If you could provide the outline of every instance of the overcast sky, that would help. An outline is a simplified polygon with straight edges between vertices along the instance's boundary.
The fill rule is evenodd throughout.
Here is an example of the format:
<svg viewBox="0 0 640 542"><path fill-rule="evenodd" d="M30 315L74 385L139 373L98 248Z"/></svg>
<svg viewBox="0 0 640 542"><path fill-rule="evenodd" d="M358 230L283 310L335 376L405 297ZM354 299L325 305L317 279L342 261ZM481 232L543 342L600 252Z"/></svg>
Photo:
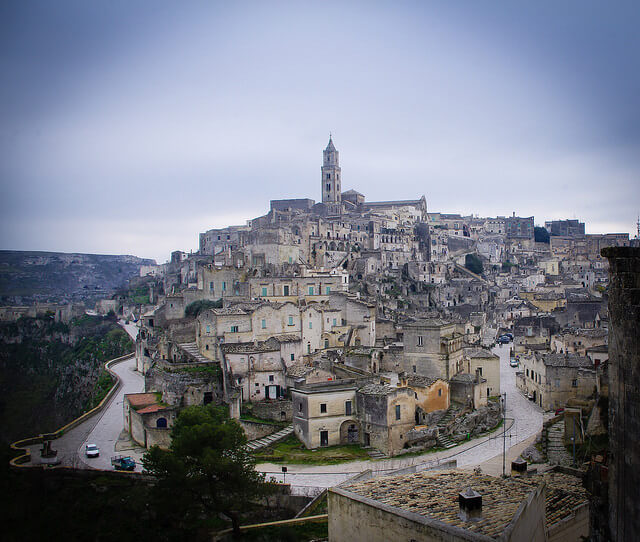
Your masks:
<svg viewBox="0 0 640 542"><path fill-rule="evenodd" d="M554 218L578 218L587 222L587 233L634 232L640 198L640 1L456 2L357 2L68 1L4 1L0 6L0 192L1 248L129 254L165 261L173 249L197 249L199 231L243 222L268 211L270 199L296 197L320 198L320 165L330 131L340 153L344 189L354 188L372 200L426 197L429 211L534 216L537 225Z"/></svg>

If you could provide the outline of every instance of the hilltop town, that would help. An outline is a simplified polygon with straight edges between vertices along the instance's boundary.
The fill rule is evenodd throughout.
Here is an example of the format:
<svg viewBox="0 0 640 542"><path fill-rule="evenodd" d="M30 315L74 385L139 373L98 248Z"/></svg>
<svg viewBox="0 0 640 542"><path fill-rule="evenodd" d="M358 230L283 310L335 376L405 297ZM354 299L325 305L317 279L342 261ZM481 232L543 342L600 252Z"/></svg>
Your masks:
<svg viewBox="0 0 640 542"><path fill-rule="evenodd" d="M240 419L250 412L254 417L287 422L297 438L311 449L355 442L384 456L451 445L496 427L503 415L500 356L495 343L511 343L509 363L520 393L540 410L554 412L574 404L584 417L591 413L607 358L607 263L599 253L604 247L631 245L628 234L588 235L579 220L555 220L536 230L533 216L481 217L429 212L424 194L413 200L370 202L357 190L344 190L338 150L331 139L322 154L320 203L310 199L271 200L269 212L242 225L201 232L198 253L173 252L167 265L147 267L151 304L138 314L138 307L124 306L124 314L141 321L136 347L136 369L145 376L145 395L129 398L132 437L141 445L168 445L172 420L183 406L213 402L228 404L233 417ZM141 399L145 408L134 408Z"/></svg>
<svg viewBox="0 0 640 542"><path fill-rule="evenodd" d="M609 262L600 252L608 247L638 246L627 234L585 234L585 224L575 219L555 220L536 227L533 216L478 217L429 211L425 194L411 200L370 202L357 190L343 191L339 154L331 138L321 157L321 203L310 199L271 200L269 212L242 225L201 232L198 252L174 251L166 264L135 260L139 275L88 310L81 301L0 307L0 319L5 322L50 319L54 330L102 315L120 323L135 342L135 356L119 358L110 373L120 382L97 408L104 413L97 422L79 418L53 437L40 436L20 462L27 465L62 464L110 470L110 453L125 450L139 460L147 449L170 449L174 424L186 406L223 405L242 428L258 469L279 483L271 462L281 463L283 484L289 464L303 459L321 467L310 486L303 467L290 472L291 492L309 496L333 486L328 498L330 539L354 538L352 517L362 504L389 512L382 524L372 523L366 537L375 539L385 526L425 506L447 520L434 526L430 514L405 528L413 537L426 529L462 528L461 540L476 534L494 536L524 528L516 507L522 502L544 533L530 539L566 540L607 530L597 520L606 516L606 499L595 498L606 484L609 381ZM392 478L367 475L366 463L381 459ZM459 494L459 509L442 500L449 489L455 494L467 480L474 486ZM578 477L588 464L591 503ZM333 472L330 462L350 460L345 472ZM500 509L496 495L511 494L511 505ZM425 472L457 465L474 471ZM6 328L5 342L22 341ZM418 497L405 500L405 489ZM482 494L489 508L482 514Z"/></svg>

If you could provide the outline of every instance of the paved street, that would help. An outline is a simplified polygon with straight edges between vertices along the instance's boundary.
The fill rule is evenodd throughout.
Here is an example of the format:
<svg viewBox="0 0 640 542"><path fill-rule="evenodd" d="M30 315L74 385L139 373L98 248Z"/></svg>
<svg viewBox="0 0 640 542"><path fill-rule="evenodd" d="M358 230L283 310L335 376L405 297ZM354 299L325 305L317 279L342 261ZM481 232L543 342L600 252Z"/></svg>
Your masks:
<svg viewBox="0 0 640 542"><path fill-rule="evenodd" d="M138 464L135 470L140 471L142 466L138 462L142 454L129 450L116 453L115 447L119 436L123 429L123 400L124 394L144 391L144 379L141 374L135 371L135 357L132 357L112 367L114 371L121 379L121 386L107 407L102 413L91 431L86 438L80 445L77 450L78 455L87 466L102 469L112 469L110 459L113 455L120 454L134 456ZM96 458L87 458L84 453L84 448L87 443L96 444L100 450L100 456Z"/></svg>
<svg viewBox="0 0 640 542"><path fill-rule="evenodd" d="M370 469L381 473L401 468L449 459L455 459L460 467L469 467L481 464L502 454L503 446L502 432L498 430L495 434L470 441L451 449L439 452L426 454L418 457L394 458L378 461L360 461L335 465L320 466L288 465L287 482L300 487L329 487L341 482L359 472ZM501 378L501 391L507 393L507 419L506 446L507 450L529 439L541 430L543 414L541 409L522 396L515 386L515 375L516 369L509 366L510 345L497 345L492 351L500 356ZM281 464L259 464L257 469L267 474L267 478L274 477L278 480L282 481Z"/></svg>
<svg viewBox="0 0 640 542"><path fill-rule="evenodd" d="M111 369L121 378L121 386L106 408L95 422L94 426L77 449L78 457L88 466L101 469L113 469L110 460L112 456L117 454L130 455L136 459L136 471L142 470L140 463L141 454L140 449L115 452L116 444L124 426L123 399L125 394L144 391L144 377L135 370L135 356L131 358L115 365ZM86 443L96 444L100 450L100 456L96 458L87 458L84 452ZM138 331L138 327L134 323L126 324L120 320L120 324L135 341Z"/></svg>
<svg viewBox="0 0 640 542"><path fill-rule="evenodd" d="M114 449L117 440L123 428L123 410L122 403L124 394L144 391L144 378L135 371L135 357L133 356L111 367L113 371L121 377L121 386L102 413L92 417L66 433L60 438L52 442L52 448L58 451L58 458L63 466L87 467L111 469L110 457L116 453ZM87 442L97 444L100 450L100 458L87 459L84 453L84 447ZM125 324L122 320L120 324L135 341L139 328L134 324ZM31 451L33 464L40 462L40 445L29 446Z"/></svg>

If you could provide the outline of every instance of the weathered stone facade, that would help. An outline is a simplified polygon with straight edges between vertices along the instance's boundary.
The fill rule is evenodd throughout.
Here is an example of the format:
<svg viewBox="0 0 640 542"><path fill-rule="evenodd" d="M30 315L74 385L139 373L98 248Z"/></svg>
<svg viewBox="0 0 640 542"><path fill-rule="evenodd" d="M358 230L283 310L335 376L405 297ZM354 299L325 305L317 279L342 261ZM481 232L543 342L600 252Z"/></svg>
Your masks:
<svg viewBox="0 0 640 542"><path fill-rule="evenodd" d="M603 249L602 255L608 258L610 267L609 311L610 316L609 355L609 502L610 511L609 522L612 541L633 540L640 532L640 500L639 496L640 480L640 248L618 248Z"/></svg>

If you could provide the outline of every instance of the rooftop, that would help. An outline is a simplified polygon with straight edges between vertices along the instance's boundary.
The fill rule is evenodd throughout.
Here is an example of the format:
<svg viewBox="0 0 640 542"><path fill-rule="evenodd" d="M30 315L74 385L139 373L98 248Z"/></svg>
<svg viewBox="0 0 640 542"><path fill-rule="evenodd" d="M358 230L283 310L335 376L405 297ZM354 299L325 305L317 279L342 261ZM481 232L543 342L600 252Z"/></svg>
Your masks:
<svg viewBox="0 0 640 542"><path fill-rule="evenodd" d="M499 359L499 356L498 356L487 349L478 347L470 347L468 348L464 348L464 355L470 359L479 358L495 358Z"/></svg>
<svg viewBox="0 0 640 542"><path fill-rule="evenodd" d="M398 389L391 386L387 384L373 383L369 383L360 388L359 388L358 392L365 395L378 395L383 396L388 395L392 393Z"/></svg>
<svg viewBox="0 0 640 542"><path fill-rule="evenodd" d="M424 387L428 387L435 383L440 378L435 378L419 375L412 375L407 378L407 382L409 386Z"/></svg>
<svg viewBox="0 0 640 542"><path fill-rule="evenodd" d="M556 367L562 367L593 368L593 362L587 357L571 353L549 353L547 354L543 354L542 357L545 366Z"/></svg>
<svg viewBox="0 0 640 542"><path fill-rule="evenodd" d="M427 472L376 478L344 486L341 489L399 509L411 512L486 536L499 537L512 520L520 505L530 493L538 487L542 480L522 477L503 479L456 470L451 471ZM482 495L482 517L476 521L466 522L459 518L458 494L469 486Z"/></svg>
<svg viewBox="0 0 640 542"><path fill-rule="evenodd" d="M545 482L546 486L545 512L547 528L568 517L576 507L588 502L587 494L579 478L557 472L550 472L540 475L508 478L504 479L458 470L427 472L375 478L360 482L339 486L342 490L403 510L411 512L480 534L494 538L500 536L512 520L522 502L534 490ZM458 494L469 487L482 495L482 516L478 521L464 522L459 517Z"/></svg>

